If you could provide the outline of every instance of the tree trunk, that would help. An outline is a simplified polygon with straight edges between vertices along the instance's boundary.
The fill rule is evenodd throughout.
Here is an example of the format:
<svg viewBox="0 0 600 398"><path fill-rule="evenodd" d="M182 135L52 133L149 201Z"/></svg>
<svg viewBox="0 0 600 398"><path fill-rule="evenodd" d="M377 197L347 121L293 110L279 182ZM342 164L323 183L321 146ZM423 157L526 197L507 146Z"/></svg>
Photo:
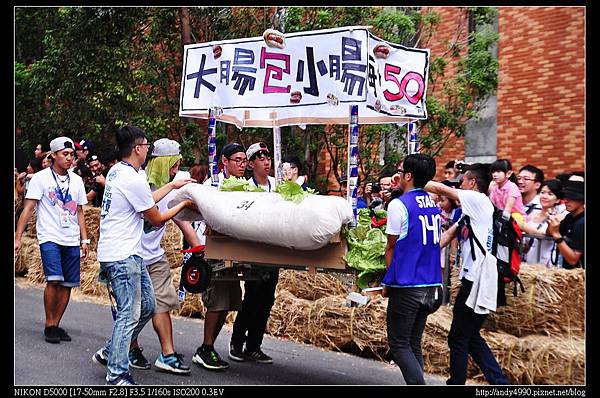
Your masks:
<svg viewBox="0 0 600 398"><path fill-rule="evenodd" d="M189 9L186 7L181 7L179 11L180 21L180 25L182 41L183 45L191 44L192 42L191 35L190 22Z"/></svg>

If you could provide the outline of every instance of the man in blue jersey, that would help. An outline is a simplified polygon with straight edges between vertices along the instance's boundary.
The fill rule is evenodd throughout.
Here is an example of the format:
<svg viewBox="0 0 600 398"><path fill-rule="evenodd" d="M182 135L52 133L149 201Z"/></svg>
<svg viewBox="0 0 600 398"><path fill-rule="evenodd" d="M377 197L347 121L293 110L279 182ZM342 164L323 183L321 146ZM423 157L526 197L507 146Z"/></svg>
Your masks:
<svg viewBox="0 0 600 398"><path fill-rule="evenodd" d="M439 308L441 301L442 272L440 258L441 212L427 192L423 190L424 185L434 177L436 169L435 161L431 156L423 154L411 154L404 159L393 178L395 185L402 189L405 194L389 202L386 233L388 238L385 254L387 270L383 280L384 295L389 297L387 312L387 329L388 341L393 358L400 368L407 384L425 384L423 373L423 362L421 341L428 315Z"/></svg>

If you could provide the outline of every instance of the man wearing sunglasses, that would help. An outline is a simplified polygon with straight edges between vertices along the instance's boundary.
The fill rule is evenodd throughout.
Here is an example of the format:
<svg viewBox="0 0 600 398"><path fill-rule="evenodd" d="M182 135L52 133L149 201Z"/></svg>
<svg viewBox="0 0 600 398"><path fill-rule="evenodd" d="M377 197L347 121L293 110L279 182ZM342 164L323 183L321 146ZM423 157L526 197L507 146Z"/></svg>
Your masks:
<svg viewBox="0 0 600 398"><path fill-rule="evenodd" d="M39 242L43 268L47 284L44 292L45 324L44 334L47 342L56 343L63 341L71 341L71 337L59 325L70 298L71 288L80 286L80 246L83 260L87 257L89 249L83 207L87 202L83 180L76 173L69 171L74 161L74 143L69 137L58 137L51 141L50 148L54 160L53 165L34 174L29 184L22 213L18 221L14 240L15 256L20 248L22 235L34 208L37 208L37 238Z"/></svg>
<svg viewBox="0 0 600 398"><path fill-rule="evenodd" d="M214 344L224 324L229 311L240 311L242 302L240 285L239 281L211 281L208 287L202 294L202 301L206 308L204 327L203 344L198 348L192 358L192 362L209 370L221 370L229 367L229 363L223 360L214 348ZM237 143L231 143L224 146L221 152L221 160L224 167L222 172L218 174L218 185L220 186L226 178L233 176L240 178L244 175L247 159L244 147ZM200 240L193 236L186 239L192 247L200 244ZM203 183L210 186L212 182L210 178ZM203 234L204 228L198 228L199 233Z"/></svg>

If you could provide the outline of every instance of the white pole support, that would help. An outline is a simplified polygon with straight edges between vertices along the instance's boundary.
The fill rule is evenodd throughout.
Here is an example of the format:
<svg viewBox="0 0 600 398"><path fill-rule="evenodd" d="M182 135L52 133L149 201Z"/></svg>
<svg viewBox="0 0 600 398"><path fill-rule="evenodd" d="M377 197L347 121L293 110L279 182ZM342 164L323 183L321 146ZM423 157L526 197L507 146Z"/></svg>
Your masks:
<svg viewBox="0 0 600 398"><path fill-rule="evenodd" d="M276 183L276 186L283 182L283 174L281 158L281 131L279 126L276 121L276 116L273 119L273 137L274 149L273 147L274 155L274 171Z"/></svg>
<svg viewBox="0 0 600 398"><path fill-rule="evenodd" d="M211 186L218 186L218 160L216 150L216 121L215 112L212 108L209 110L208 131L208 150L209 170L211 181Z"/></svg>
<svg viewBox="0 0 600 398"><path fill-rule="evenodd" d="M358 111L358 105L350 105L350 112L348 148L347 188L347 200L352 206L354 218L350 226L356 226L357 208L358 157L358 142L359 134Z"/></svg>
<svg viewBox="0 0 600 398"><path fill-rule="evenodd" d="M413 154L419 152L418 138L417 133L416 123L412 122L408 123L409 146L409 154Z"/></svg>

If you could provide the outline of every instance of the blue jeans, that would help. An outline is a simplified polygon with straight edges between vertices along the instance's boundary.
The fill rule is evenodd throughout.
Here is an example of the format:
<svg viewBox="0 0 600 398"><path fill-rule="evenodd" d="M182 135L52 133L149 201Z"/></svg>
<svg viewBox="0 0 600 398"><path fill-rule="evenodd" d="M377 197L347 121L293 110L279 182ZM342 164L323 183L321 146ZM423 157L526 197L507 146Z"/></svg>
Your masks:
<svg viewBox="0 0 600 398"><path fill-rule="evenodd" d="M153 289L150 277L141 257L133 255L124 260L112 262L100 262L101 270L106 272L114 294L117 310L117 315L111 337L106 343L103 350L105 354L108 353L107 376L107 381L115 380L119 376L129 371L129 348L131 341L135 339L154 313L155 301Z"/></svg>
<svg viewBox="0 0 600 398"><path fill-rule="evenodd" d="M483 373L486 380L492 385L504 385L509 383L488 345L480 334L480 330L488 314L476 314L473 309L467 306L465 302L469 295L473 283L463 278L461 287L457 296L453 311L453 317L448 339L450 351L450 377L446 383L465 385L467 374L468 354L472 357Z"/></svg>
<svg viewBox="0 0 600 398"><path fill-rule="evenodd" d="M412 385L416 384L425 385L423 371L424 367L422 353L421 342L428 315L438 309L441 302L441 292L439 287L419 287L393 288L388 288L387 327L388 342L394 361L398 365L407 384ZM436 289L439 295L435 298Z"/></svg>

